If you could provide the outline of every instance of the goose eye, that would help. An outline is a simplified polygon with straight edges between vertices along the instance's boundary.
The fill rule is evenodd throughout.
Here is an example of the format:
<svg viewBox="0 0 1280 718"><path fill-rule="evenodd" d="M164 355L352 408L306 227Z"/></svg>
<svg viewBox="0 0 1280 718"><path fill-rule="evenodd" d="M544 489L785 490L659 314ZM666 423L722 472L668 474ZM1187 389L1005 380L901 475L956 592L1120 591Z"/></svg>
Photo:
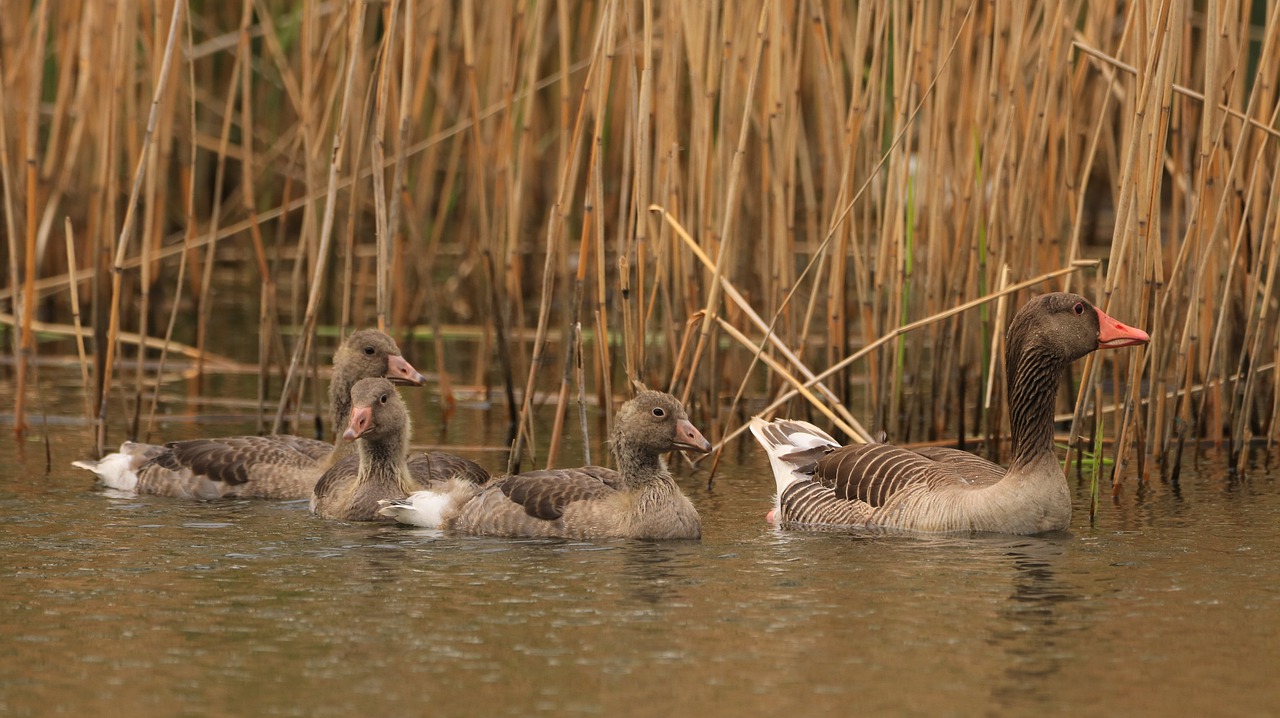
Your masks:
<svg viewBox="0 0 1280 718"><path fill-rule="evenodd" d="M367 356L372 356L377 352L373 346L365 346L363 349L364 354Z"/></svg>
<svg viewBox="0 0 1280 718"><path fill-rule="evenodd" d="M661 407L656 407L652 409L652 414L656 417L661 418L665 416L665 412Z"/></svg>
<svg viewBox="0 0 1280 718"><path fill-rule="evenodd" d="M385 404L388 400L388 394L382 394L379 398L380 403Z"/></svg>
<svg viewBox="0 0 1280 718"><path fill-rule="evenodd" d="M1084 309L1083 303L1077 303L1074 305L1073 310L1076 315L1083 315Z"/></svg>

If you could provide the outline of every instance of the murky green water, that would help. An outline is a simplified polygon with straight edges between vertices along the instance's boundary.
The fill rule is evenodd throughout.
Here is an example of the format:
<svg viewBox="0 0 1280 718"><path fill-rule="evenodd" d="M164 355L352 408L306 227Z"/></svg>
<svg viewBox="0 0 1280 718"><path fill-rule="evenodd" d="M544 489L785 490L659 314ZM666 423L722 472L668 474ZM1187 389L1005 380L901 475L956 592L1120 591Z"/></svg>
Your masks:
<svg viewBox="0 0 1280 718"><path fill-rule="evenodd" d="M1259 470L1243 481L1207 469L1184 474L1179 492L1159 482L1103 507L1097 528L1088 527L1086 488L1080 486L1072 532L1048 537L987 537L934 540L779 533L763 522L773 485L762 456L753 449L727 464L711 492L699 473L682 481L705 518L701 543L507 541L447 536L396 527L333 523L310 517L303 502L194 503L162 498L108 496L66 463L90 445L84 426L53 427L54 471L45 477L43 445L0 440L0 716L156 716L549 715L1268 715L1280 710L1280 472ZM500 443L500 427L486 428L479 412L463 410L449 437L462 444ZM430 410L425 392L411 403L422 427ZM200 432L175 424L168 437ZM472 454L490 466L498 455Z"/></svg>

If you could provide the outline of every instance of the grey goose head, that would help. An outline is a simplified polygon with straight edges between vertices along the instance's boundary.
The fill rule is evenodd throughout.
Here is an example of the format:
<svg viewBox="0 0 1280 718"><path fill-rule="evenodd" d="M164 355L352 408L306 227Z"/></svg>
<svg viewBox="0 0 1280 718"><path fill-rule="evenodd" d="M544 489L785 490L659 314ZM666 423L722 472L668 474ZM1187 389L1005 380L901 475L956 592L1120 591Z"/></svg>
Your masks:
<svg viewBox="0 0 1280 718"><path fill-rule="evenodd" d="M335 383L350 385L363 377L384 377L398 384L421 386L427 380L403 356L394 339L379 330L367 329L353 333L339 348L334 357Z"/></svg>
<svg viewBox="0 0 1280 718"><path fill-rule="evenodd" d="M1074 361L1097 349L1125 347L1149 342L1149 336L1145 331L1122 324L1091 304L1087 299L1075 294L1058 292L1041 295L1030 300L1018 311L1010 324L1007 337L1010 359L1032 351L1045 352L1066 363Z"/></svg>
<svg viewBox="0 0 1280 718"><path fill-rule="evenodd" d="M650 390L641 390L634 398L623 404L616 417L612 440L616 448L625 446L631 451L657 456L675 450L687 450L707 454L712 446L689 420L686 412L677 398L667 393Z"/></svg>
<svg viewBox="0 0 1280 718"><path fill-rule="evenodd" d="M402 435L408 420L407 410L392 382L383 377L361 379L351 389L352 408L351 416L342 438L349 441L359 439L375 442Z"/></svg>

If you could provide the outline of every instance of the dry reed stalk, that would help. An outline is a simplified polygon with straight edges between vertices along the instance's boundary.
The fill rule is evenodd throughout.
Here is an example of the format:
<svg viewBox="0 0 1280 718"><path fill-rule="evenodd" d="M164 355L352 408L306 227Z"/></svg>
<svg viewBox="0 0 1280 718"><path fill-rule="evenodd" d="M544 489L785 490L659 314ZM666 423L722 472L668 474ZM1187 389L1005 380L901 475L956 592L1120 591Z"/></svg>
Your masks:
<svg viewBox="0 0 1280 718"><path fill-rule="evenodd" d="M567 350L553 420L546 468L552 468L567 411L567 398L575 361L582 361L581 355L572 349L570 335L580 330L582 310L585 298L593 245L597 259L604 255L603 239L596 229L604 221L597 217L601 202L599 190L602 182L599 172L601 147L604 130L604 102L608 95L607 79L610 75L613 62L616 2L611 2L602 21L598 44L602 60L600 76L606 79L601 88L591 93L583 92L583 106L589 97L595 101L592 111L592 135L587 160L588 186L585 191L582 212L582 224L577 255L577 266L574 278L568 329L565 334ZM606 341L597 326L598 341ZM597 278L597 284L603 288L603 279ZM543 291L550 291L551 287L544 287Z"/></svg>
<svg viewBox="0 0 1280 718"><path fill-rule="evenodd" d="M1179 4L925 2L793 5L752 0L742 4L557 0L459 5L398 0L383 5L379 31L351 32L360 3L304 3L288 18L263 0L196 8L187 78L173 78L193 107L189 129L174 121L177 93L161 102L153 140L142 136L141 108L154 83L162 26L151 7L131 0L114 5L31 3L5 18L18 42L0 47L4 97L25 97L40 84L38 214L11 211L31 198L5 179L11 258L26 244L25 214L37 221L33 276L11 261L5 297L67 316L67 284L89 278L100 289L116 267L125 271L119 289L93 291L96 379L105 382L109 330L148 332L149 309L109 327L108 294L154 306L162 296L212 312L195 344L203 347L224 297L242 294L236 277L261 276L258 363L263 377L285 353L280 327L303 336L291 349L307 354L316 323L430 324L448 407L445 326L486 322L471 382L490 384L497 350L525 377L516 456L532 450L534 406L572 381L608 402L620 378L672 377L716 435L746 403L790 388L780 375L752 372L756 357L719 327L722 320L751 337L803 384L822 367L836 367L811 392L842 419L856 416L903 439L946 437L977 425L1002 435L1000 402L987 409L972 387L991 386L1003 320L985 307L897 335L896 329L991 293L1006 270L1011 283L1080 261L1107 260L1099 281L1059 280L1156 337L1146 350L1099 356L1084 364L1073 438L1100 400L1120 412L1105 423L1124 462L1156 458L1167 473L1187 441L1223 440L1241 465L1250 434L1276 436L1276 381L1265 367L1280 340L1270 319L1276 250L1277 87L1261 68L1275 65L1280 10L1252 19L1241 5L1208 1L1201 12ZM145 161L137 244L114 262L106 240L125 201L119 157ZM69 269L44 246L60 213L70 215L82 269ZM496 289L511 348L502 352L486 316ZM679 218L714 261L699 257L653 206ZM179 187L196 198L183 218L166 198ZM36 81L32 51L46 35L49 48ZM319 283L342 283L335 300L315 299ZM377 226L377 242L356 241L362 226ZM1095 391L1104 376L1116 379L1108 397ZM568 335L586 322L580 351ZM189 152L190 165L166 159Z"/></svg>
<svg viewBox="0 0 1280 718"><path fill-rule="evenodd" d="M26 382L30 355L36 347L30 330L34 312L34 282L36 274L36 225L32 220L36 215L36 205L39 194L37 182L37 142L38 112L41 84L38 80L44 59L49 8L48 0L41 0L37 7L35 46L29 57L34 66L28 79L29 85L27 101L26 124L23 143L26 167L25 254L24 278L28 280L21 308L22 320L17 359L14 418L14 434L19 438L26 434L27 426L25 410L27 389ZM10 260L16 265L17 254L13 253Z"/></svg>
<svg viewBox="0 0 1280 718"><path fill-rule="evenodd" d="M18 250L15 203L13 195L13 183L8 154L9 139L7 129L6 112L0 111L0 182L3 186L3 196L8 257L9 277L10 284L8 295L15 316L21 312L17 298L17 290L20 285L17 258L19 254ZM0 107L8 107L4 78L6 75L4 69L3 54L0 52ZM21 355L22 338L20 333L14 332L12 336L13 343L12 350L15 359ZM34 277L27 277L28 284L34 285Z"/></svg>
<svg viewBox="0 0 1280 718"><path fill-rule="evenodd" d="M390 219L390 204L392 200L387 194L385 173L382 168L385 162L385 135L390 88L393 44L400 29L399 16L400 2L393 0L387 10L385 21L388 30L384 35L376 63L379 69L377 86L374 98L375 113L371 145L372 173L375 215L376 266L375 271L377 328L383 331L387 330L390 307L388 277L393 229ZM393 183L392 197L396 196L395 187Z"/></svg>
<svg viewBox="0 0 1280 718"><path fill-rule="evenodd" d="M415 46L415 34L416 0L405 0L406 5L402 44L402 54L397 121L391 204L388 213L388 226L391 241L399 236L401 198L406 194L405 182L406 158L405 149L408 141L411 107L410 103L411 95L406 88L412 85L414 80L412 56L412 50ZM406 320L402 314L395 323L402 325ZM440 366L440 372L444 374L444 368ZM399 296L403 300L403 291ZM380 275L379 280L385 279Z"/></svg>
<svg viewBox="0 0 1280 718"><path fill-rule="evenodd" d="M82 384L84 395L86 418L92 420L93 412L89 365L86 353L80 315L79 305L78 282L69 282L69 289L77 352L80 361ZM67 218L64 225L64 233L69 275L75 275L76 262L75 247L71 220Z"/></svg>
<svg viewBox="0 0 1280 718"><path fill-rule="evenodd" d="M255 184L256 162L254 143L251 138L243 143L242 171L240 176L242 209L246 214L259 277L262 283L259 295L258 349L259 367L257 386L258 408L256 412L258 433L265 433L267 412L265 404L268 391L273 340L278 341L275 322L278 312L276 283L268 262L261 225L256 210L255 199L258 195ZM250 127L254 125L252 82L249 62L241 62L240 67L240 127ZM253 16L253 0L243 0L237 57L247 48L251 20ZM180 263L180 273L186 266ZM181 278L176 285L181 286Z"/></svg>
<svg viewBox="0 0 1280 718"><path fill-rule="evenodd" d="M537 326L528 376L523 392L519 423L508 462L508 473L517 473L523 449L527 446L532 451L532 397L538 370L542 362L551 307L555 258L559 251L559 243L577 175L585 111L591 92L592 83L599 70L601 40L606 29L602 26L593 52L574 125L571 144L572 150L562 163L556 202L549 215L544 267ZM567 62L562 57L562 77L567 80ZM562 30L566 28L567 17L562 13ZM562 111L562 128L565 116ZM526 434L530 441L525 443Z"/></svg>
<svg viewBox="0 0 1280 718"><path fill-rule="evenodd" d="M176 324L181 303L176 296L170 312L163 342L160 348L155 372L157 376L163 375ZM195 232L195 197L194 182L187 181L184 196L184 224L183 244L188 247ZM149 441L151 436L159 403L160 389L160 382L156 382L152 393L146 428L142 440ZM190 251L184 251L179 254L178 268L174 284L176 294L184 285L187 267L187 259L190 255ZM195 135L196 109L195 96L188 92L188 105L190 121L189 132ZM192 45L191 22L187 22L186 48L188 59ZM187 64L189 86L194 86L194 64L189 60ZM196 162L196 147L193 142L190 146L189 165L194 168ZM261 398L258 413L260 431L262 426ZM263 371L260 366L259 375L261 383ZM267 341L265 337L260 341Z"/></svg>
<svg viewBox="0 0 1280 718"><path fill-rule="evenodd" d="M703 321L690 365L690 374L698 366L713 324L717 317L721 290L721 276L729 250L733 245L732 222L734 218L746 144L751 124L749 116L753 106L766 38L766 22L768 18L769 0L765 0L761 5L755 33L755 44L749 68L749 78L746 84L746 95L743 101L737 144L728 175L728 186L726 190L720 229L716 237L719 246L706 301L703 310ZM681 401L687 404L693 383L691 375L681 394Z"/></svg>
<svg viewBox="0 0 1280 718"><path fill-rule="evenodd" d="M197 305L196 346L201 349L206 345L209 319L212 309L211 299L212 277L218 243L216 239L206 244L199 285ZM213 187L222 188L226 179L226 165L231 138L231 132L235 115L228 109L223 115L219 136ZM233 107L239 84L243 76L240 68L249 62L248 54L249 38L241 31L224 99L224 108ZM210 234L217 238L222 215L223 192L218 191L214 193L210 217ZM242 8L242 28L248 20L248 8ZM203 373L198 369L197 392L203 383Z"/></svg>
<svg viewBox="0 0 1280 718"><path fill-rule="evenodd" d="M102 378L97 447L101 454L105 438L106 398L109 394L111 378L109 372L114 365L113 359L119 328L123 269L122 264L133 229L137 204L146 163L146 157L155 129L160 102L167 86L174 48L178 34L178 24L185 8L185 0L177 0L174 4L167 36L164 54L152 99L146 129L140 150L124 219L117 242L114 255L108 333L104 364L107 370Z"/></svg>
<svg viewBox="0 0 1280 718"><path fill-rule="evenodd" d="M278 433L291 395L298 367L303 365L310 351L310 346L318 316L319 304L333 230L337 199L337 182L350 120L355 71L361 55L359 48L364 26L364 5L357 3L355 19L349 24L347 65L341 99L338 125L333 135L331 158L329 165L326 200L308 298L300 332L281 391L281 398L272 427L272 433Z"/></svg>

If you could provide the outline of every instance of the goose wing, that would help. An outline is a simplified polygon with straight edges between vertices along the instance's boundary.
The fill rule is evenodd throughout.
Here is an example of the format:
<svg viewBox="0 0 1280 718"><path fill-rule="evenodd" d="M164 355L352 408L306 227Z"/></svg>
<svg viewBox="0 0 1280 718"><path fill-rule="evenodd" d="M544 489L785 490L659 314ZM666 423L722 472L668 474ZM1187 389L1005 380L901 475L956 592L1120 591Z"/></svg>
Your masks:
<svg viewBox="0 0 1280 718"><path fill-rule="evenodd" d="M267 465L284 469L311 469L332 452L333 446L320 441L285 435L249 436L200 439L172 442L166 445L167 450L156 455L147 463L173 471L189 471L195 475L230 484L244 484L252 478L250 472L254 467Z"/></svg>
<svg viewBox="0 0 1280 718"><path fill-rule="evenodd" d="M1007 472L1005 468L988 460L968 452L948 447L922 447L914 450L919 454L936 462L939 469L958 475L967 483L979 485L989 485L999 482Z"/></svg>
<svg viewBox="0 0 1280 718"><path fill-rule="evenodd" d="M975 456L953 450L921 452L886 444L866 444L846 447L830 452L815 464L814 477L823 485L832 489L839 499L862 501L872 507L882 507L896 495L905 491L931 491L947 486L973 486L991 483L1004 473L999 467ZM960 454L967 458L956 457Z"/></svg>
<svg viewBox="0 0 1280 718"><path fill-rule="evenodd" d="M523 507L525 513L534 518L551 521L561 518L567 506L573 502L599 498L615 493L621 484L620 477L616 471L602 467L589 466L575 469L537 470L507 477L499 484L502 492L510 501Z"/></svg>
<svg viewBox="0 0 1280 718"><path fill-rule="evenodd" d="M452 454L441 452L426 452L409 456L408 465L410 473L417 483L425 487L431 487L456 478L478 485L485 485L490 479L490 473L475 462Z"/></svg>

